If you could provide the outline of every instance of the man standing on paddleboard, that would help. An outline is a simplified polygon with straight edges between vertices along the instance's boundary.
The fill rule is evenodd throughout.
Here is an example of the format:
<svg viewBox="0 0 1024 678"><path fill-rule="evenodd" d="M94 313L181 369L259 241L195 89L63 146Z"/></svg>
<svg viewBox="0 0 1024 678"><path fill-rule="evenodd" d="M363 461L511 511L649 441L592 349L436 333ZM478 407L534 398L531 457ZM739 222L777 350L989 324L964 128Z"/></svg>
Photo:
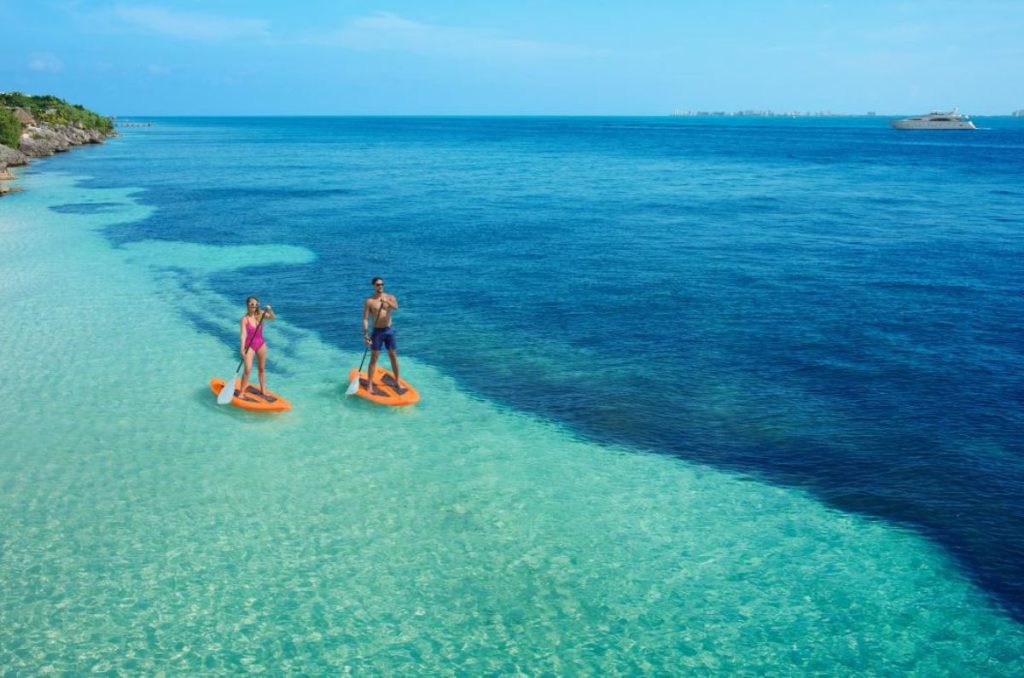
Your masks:
<svg viewBox="0 0 1024 678"><path fill-rule="evenodd" d="M382 346L387 350L395 380L393 388L400 395L406 391L400 384L395 330L392 326L392 312L400 308L395 296L384 292L384 280L379 277L374 277L371 282L375 292L364 301L362 320L364 340L371 350L371 356L367 371L368 391L375 394L380 394L373 382L378 358ZM369 333L369 320L374 317L372 333Z"/></svg>

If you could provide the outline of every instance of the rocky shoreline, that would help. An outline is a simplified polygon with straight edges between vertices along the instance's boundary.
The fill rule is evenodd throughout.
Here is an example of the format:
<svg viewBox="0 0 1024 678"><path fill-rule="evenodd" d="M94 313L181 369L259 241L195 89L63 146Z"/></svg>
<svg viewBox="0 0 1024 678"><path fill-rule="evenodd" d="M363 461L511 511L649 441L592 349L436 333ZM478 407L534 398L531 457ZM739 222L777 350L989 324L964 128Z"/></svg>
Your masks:
<svg viewBox="0 0 1024 678"><path fill-rule="evenodd" d="M76 146L104 143L110 136L117 136L116 132L108 134L96 129L86 127L78 123L55 125L37 121L25 110L20 108L13 111L24 126L16 149L0 144L0 195L20 191L20 188L8 186L7 182L16 179L9 168L27 165L32 158L47 157L61 152L65 152Z"/></svg>

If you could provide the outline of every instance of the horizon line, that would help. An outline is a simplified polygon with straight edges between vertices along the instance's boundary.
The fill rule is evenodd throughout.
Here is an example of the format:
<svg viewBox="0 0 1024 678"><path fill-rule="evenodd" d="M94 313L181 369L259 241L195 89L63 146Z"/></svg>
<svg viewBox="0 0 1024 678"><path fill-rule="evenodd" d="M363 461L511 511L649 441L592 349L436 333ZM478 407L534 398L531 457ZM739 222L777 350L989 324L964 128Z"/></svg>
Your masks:
<svg viewBox="0 0 1024 678"><path fill-rule="evenodd" d="M909 115L919 115L923 113L894 112L877 112L873 111L857 113L808 112L796 113L777 113L765 114L715 111L701 114L643 113L428 113L221 113L141 113L111 114L105 117L118 118L140 117L153 118L304 118L337 118L341 117L360 118L378 117L383 118L586 118L760 118L766 119L781 118L791 119L810 118L895 117ZM972 113L962 114L971 117L1021 117L1012 111L1008 113Z"/></svg>

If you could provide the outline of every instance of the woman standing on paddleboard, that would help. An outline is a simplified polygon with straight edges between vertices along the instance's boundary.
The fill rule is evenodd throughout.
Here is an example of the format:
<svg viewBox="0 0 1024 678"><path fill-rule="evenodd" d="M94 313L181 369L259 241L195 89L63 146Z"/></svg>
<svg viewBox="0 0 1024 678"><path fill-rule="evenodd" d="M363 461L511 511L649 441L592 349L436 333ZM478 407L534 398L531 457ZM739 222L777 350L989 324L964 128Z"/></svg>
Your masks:
<svg viewBox="0 0 1024 678"><path fill-rule="evenodd" d="M257 359L258 375L261 396L266 392L265 378L265 366L267 347L262 334L263 322L276 319L276 315L268 303L261 312L259 305L259 300L254 296L249 296L246 302L246 314L241 318L240 325L241 329L240 336L242 356L245 366L240 386L239 397L245 399L254 355Z"/></svg>

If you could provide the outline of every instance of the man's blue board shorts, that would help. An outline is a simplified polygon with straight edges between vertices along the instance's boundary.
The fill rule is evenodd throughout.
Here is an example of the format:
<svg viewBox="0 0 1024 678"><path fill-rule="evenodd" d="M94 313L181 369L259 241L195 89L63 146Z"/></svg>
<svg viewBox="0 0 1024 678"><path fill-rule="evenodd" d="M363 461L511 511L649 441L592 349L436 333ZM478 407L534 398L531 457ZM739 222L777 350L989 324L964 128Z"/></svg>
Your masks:
<svg viewBox="0 0 1024 678"><path fill-rule="evenodd" d="M389 326L385 328L374 328L371 337L371 350L376 351L380 351L382 346L389 351L397 350L396 335L394 328Z"/></svg>

